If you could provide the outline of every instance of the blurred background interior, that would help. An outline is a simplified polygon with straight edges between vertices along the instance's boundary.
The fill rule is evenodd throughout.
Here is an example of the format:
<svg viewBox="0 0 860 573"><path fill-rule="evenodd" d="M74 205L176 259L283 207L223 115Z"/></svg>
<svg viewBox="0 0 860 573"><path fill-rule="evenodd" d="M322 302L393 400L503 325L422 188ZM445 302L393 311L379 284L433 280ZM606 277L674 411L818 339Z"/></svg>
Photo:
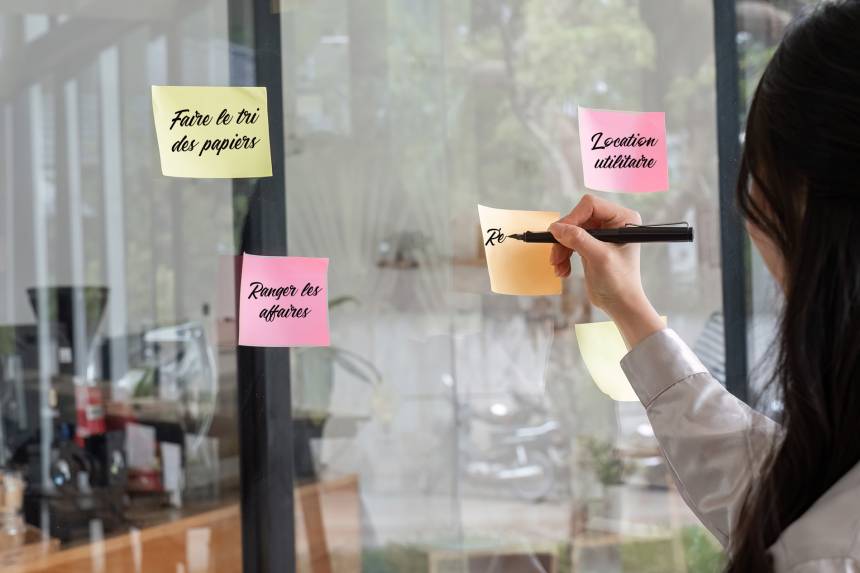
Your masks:
<svg viewBox="0 0 860 573"><path fill-rule="evenodd" d="M289 255L330 257L331 348L294 349L282 382L292 384L297 569L309 572L701 572L718 570L722 553L675 491L641 405L611 401L591 383L577 348L572 325L605 318L587 303L578 275L566 281L562 297L515 297L490 294L475 206L566 211L583 195L576 107L666 111L672 188L665 194L609 197L642 212L645 222L686 220L697 228L695 245L648 245L642 252L645 285L657 308L720 379L724 370L716 62L735 53L719 54L712 3L695 0L76 0L0 0L0 570L13 572L240 571L242 564L235 271L249 200L227 180L174 179L161 176L151 114L150 85L253 85L255 54L240 14L251 4L262 4L280 19L283 102L283 133ZM787 23L807 1L736 1L740 114ZM778 300L761 262L748 250L748 364L755 366L771 338ZM764 364L751 375L751 396L768 369Z"/></svg>

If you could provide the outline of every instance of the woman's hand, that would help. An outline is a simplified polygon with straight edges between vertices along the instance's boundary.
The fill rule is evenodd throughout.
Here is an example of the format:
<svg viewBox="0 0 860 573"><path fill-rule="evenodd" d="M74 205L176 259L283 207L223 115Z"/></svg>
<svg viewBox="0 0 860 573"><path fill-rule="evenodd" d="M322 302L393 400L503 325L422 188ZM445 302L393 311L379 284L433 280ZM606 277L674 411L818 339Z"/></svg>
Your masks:
<svg viewBox="0 0 860 573"><path fill-rule="evenodd" d="M640 273L640 249L638 244L618 245L599 241L587 233L586 229L623 227L627 224L641 224L641 218L637 212L586 194L569 214L550 226L549 230L560 243L553 246L550 261L557 275L563 277L569 276L571 269L570 259L573 252L579 254L584 268L588 296L591 303L605 311L617 325L627 343L631 348L650 334L663 328L664 324L648 300L642 287Z"/></svg>

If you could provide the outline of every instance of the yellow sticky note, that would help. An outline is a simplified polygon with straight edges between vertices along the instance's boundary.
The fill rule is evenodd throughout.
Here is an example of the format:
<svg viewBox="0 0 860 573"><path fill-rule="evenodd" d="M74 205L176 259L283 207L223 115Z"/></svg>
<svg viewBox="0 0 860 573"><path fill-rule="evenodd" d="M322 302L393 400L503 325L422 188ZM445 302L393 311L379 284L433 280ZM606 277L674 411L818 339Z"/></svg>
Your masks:
<svg viewBox="0 0 860 573"><path fill-rule="evenodd" d="M477 205L492 291L499 294L522 295L561 295L561 279L555 275L554 270L549 261L552 244L527 243L514 239L507 238L512 234L528 231L545 231L550 224L558 220L561 215L557 212L506 210Z"/></svg>
<svg viewBox="0 0 860 573"><path fill-rule="evenodd" d="M610 321L574 325L579 348L588 372L600 390L615 401L639 401L620 365L620 361L628 352L620 332L614 322ZM666 323L666 316L660 318Z"/></svg>
<svg viewBox="0 0 860 573"><path fill-rule="evenodd" d="M221 178L267 177L272 175L266 87L175 86L152 86L152 104L163 175L176 177Z"/></svg>

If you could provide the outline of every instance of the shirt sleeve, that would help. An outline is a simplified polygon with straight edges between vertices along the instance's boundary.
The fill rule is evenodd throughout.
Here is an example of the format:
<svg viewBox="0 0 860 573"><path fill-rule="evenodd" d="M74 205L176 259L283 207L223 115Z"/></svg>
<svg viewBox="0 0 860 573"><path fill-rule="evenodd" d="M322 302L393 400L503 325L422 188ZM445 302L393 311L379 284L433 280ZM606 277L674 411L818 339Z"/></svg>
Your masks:
<svg viewBox="0 0 860 573"><path fill-rule="evenodd" d="M729 544L731 531L743 503L748 486L755 477L777 434L779 427L775 422L753 410L732 395L710 375L697 357L672 329L664 329L651 335L641 342L622 359L621 366L646 411L679 492L697 516L725 547Z"/></svg>

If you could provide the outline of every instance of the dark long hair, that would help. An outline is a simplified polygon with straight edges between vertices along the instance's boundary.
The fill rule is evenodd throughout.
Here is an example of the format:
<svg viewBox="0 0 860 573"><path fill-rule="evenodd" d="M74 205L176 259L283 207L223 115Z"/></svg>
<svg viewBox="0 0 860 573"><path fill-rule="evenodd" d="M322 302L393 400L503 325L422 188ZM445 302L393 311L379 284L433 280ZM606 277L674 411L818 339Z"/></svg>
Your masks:
<svg viewBox="0 0 860 573"><path fill-rule="evenodd" d="M749 113L736 199L744 216L774 242L783 257L785 301L781 318L773 383L783 402L783 433L747 495L729 546L729 572L768 572L774 569L767 551L785 529L860 460L860 0L823 3L789 27L758 85Z"/></svg>

